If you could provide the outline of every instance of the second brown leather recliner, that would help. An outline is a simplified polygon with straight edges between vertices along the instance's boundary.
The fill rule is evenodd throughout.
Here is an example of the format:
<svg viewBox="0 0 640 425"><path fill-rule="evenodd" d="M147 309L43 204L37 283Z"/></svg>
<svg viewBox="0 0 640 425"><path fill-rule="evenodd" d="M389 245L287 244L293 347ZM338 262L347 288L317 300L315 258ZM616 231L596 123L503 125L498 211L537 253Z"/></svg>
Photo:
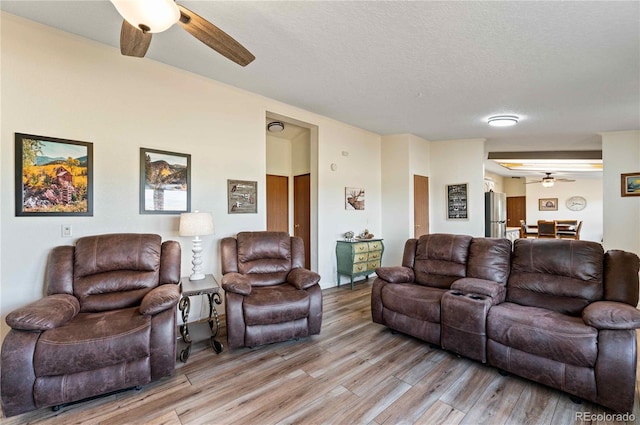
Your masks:
<svg viewBox="0 0 640 425"><path fill-rule="evenodd" d="M231 237L222 239L221 244L222 274L222 286L225 291L225 301L227 334L229 347L233 348L246 346L250 347L304 337L320 333L322 314L322 295L319 283L320 275L304 268L304 248L302 239L290 236L284 232L240 232L236 238Z"/></svg>

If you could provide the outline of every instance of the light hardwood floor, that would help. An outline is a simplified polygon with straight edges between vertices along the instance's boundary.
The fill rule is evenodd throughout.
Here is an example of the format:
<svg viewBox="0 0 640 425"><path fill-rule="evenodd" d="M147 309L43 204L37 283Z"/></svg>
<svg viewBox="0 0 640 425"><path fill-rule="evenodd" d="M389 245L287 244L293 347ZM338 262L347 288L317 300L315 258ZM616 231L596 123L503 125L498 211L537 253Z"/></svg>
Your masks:
<svg viewBox="0 0 640 425"><path fill-rule="evenodd" d="M324 290L324 314L321 334L310 338L249 349L227 349L218 356L204 343L196 344L188 363L179 363L174 376L148 385L139 391L131 391L63 408L58 412L45 409L2 420L2 424L122 424L135 423L158 424L426 424L554 424L595 423L576 421L576 412L611 413L591 403L574 404L566 394L514 376L501 376L496 369L449 353L402 334L392 334L387 328L371 322L370 309L371 282L357 284L353 292L346 286ZM635 418L640 418L638 390L636 390Z"/></svg>

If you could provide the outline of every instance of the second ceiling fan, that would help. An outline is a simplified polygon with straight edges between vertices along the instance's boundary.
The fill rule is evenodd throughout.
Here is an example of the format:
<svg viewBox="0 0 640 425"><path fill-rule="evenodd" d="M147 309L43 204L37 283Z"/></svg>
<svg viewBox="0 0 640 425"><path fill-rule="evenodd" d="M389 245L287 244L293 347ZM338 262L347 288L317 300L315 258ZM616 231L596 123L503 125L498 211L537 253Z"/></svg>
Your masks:
<svg viewBox="0 0 640 425"><path fill-rule="evenodd" d="M185 7L170 0L111 0L118 11L124 18L121 31L120 43L121 53L127 56L144 57L149 47L153 33L161 32L167 29L177 22L190 34L225 57L242 66L246 66L254 60L255 56L237 41L213 24Z"/></svg>
<svg viewBox="0 0 640 425"><path fill-rule="evenodd" d="M538 183L542 183L542 186L547 187L552 187L555 183L556 182L575 182L575 180L571 179L560 178L556 179L556 178L551 176L552 173L548 172L547 172L544 177L540 180L535 180L528 182L525 183L527 184Z"/></svg>

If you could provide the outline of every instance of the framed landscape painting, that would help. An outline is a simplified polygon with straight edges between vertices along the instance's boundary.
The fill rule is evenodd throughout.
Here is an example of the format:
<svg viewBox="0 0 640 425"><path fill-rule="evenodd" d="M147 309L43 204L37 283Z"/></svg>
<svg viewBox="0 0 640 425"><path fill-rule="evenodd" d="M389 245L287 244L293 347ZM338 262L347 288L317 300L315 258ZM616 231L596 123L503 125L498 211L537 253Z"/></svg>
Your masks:
<svg viewBox="0 0 640 425"><path fill-rule="evenodd" d="M635 173L621 174L621 196L625 197L628 196L640 196L640 172Z"/></svg>
<svg viewBox="0 0 640 425"><path fill-rule="evenodd" d="M144 148L140 148L140 214L177 214L190 211L191 207L191 155Z"/></svg>
<svg viewBox="0 0 640 425"><path fill-rule="evenodd" d="M15 216L93 216L93 143L18 133L15 133Z"/></svg>

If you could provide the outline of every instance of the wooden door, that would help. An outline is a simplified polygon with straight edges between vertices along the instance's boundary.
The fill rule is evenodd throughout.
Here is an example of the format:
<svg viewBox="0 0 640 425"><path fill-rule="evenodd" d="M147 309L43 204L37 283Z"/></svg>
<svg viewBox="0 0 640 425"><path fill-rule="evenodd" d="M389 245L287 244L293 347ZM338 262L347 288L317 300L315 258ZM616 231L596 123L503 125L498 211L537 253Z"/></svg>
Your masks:
<svg viewBox="0 0 640 425"><path fill-rule="evenodd" d="M507 197L507 227L520 227L520 220L524 220L526 224L526 196L518 196L516 197Z"/></svg>
<svg viewBox="0 0 640 425"><path fill-rule="evenodd" d="M429 190L428 177L418 175L414 175L414 237L418 238L422 235L429 233Z"/></svg>
<svg viewBox="0 0 640 425"><path fill-rule="evenodd" d="M266 212L267 220L267 231L281 231L289 233L288 215L289 213L288 206L288 177L284 176L270 175L266 175L266 196L267 208Z"/></svg>
<svg viewBox="0 0 640 425"><path fill-rule="evenodd" d="M310 234L311 230L310 221L310 199L310 174L294 176L294 236L301 237L304 243L305 257L305 267L310 269Z"/></svg>

